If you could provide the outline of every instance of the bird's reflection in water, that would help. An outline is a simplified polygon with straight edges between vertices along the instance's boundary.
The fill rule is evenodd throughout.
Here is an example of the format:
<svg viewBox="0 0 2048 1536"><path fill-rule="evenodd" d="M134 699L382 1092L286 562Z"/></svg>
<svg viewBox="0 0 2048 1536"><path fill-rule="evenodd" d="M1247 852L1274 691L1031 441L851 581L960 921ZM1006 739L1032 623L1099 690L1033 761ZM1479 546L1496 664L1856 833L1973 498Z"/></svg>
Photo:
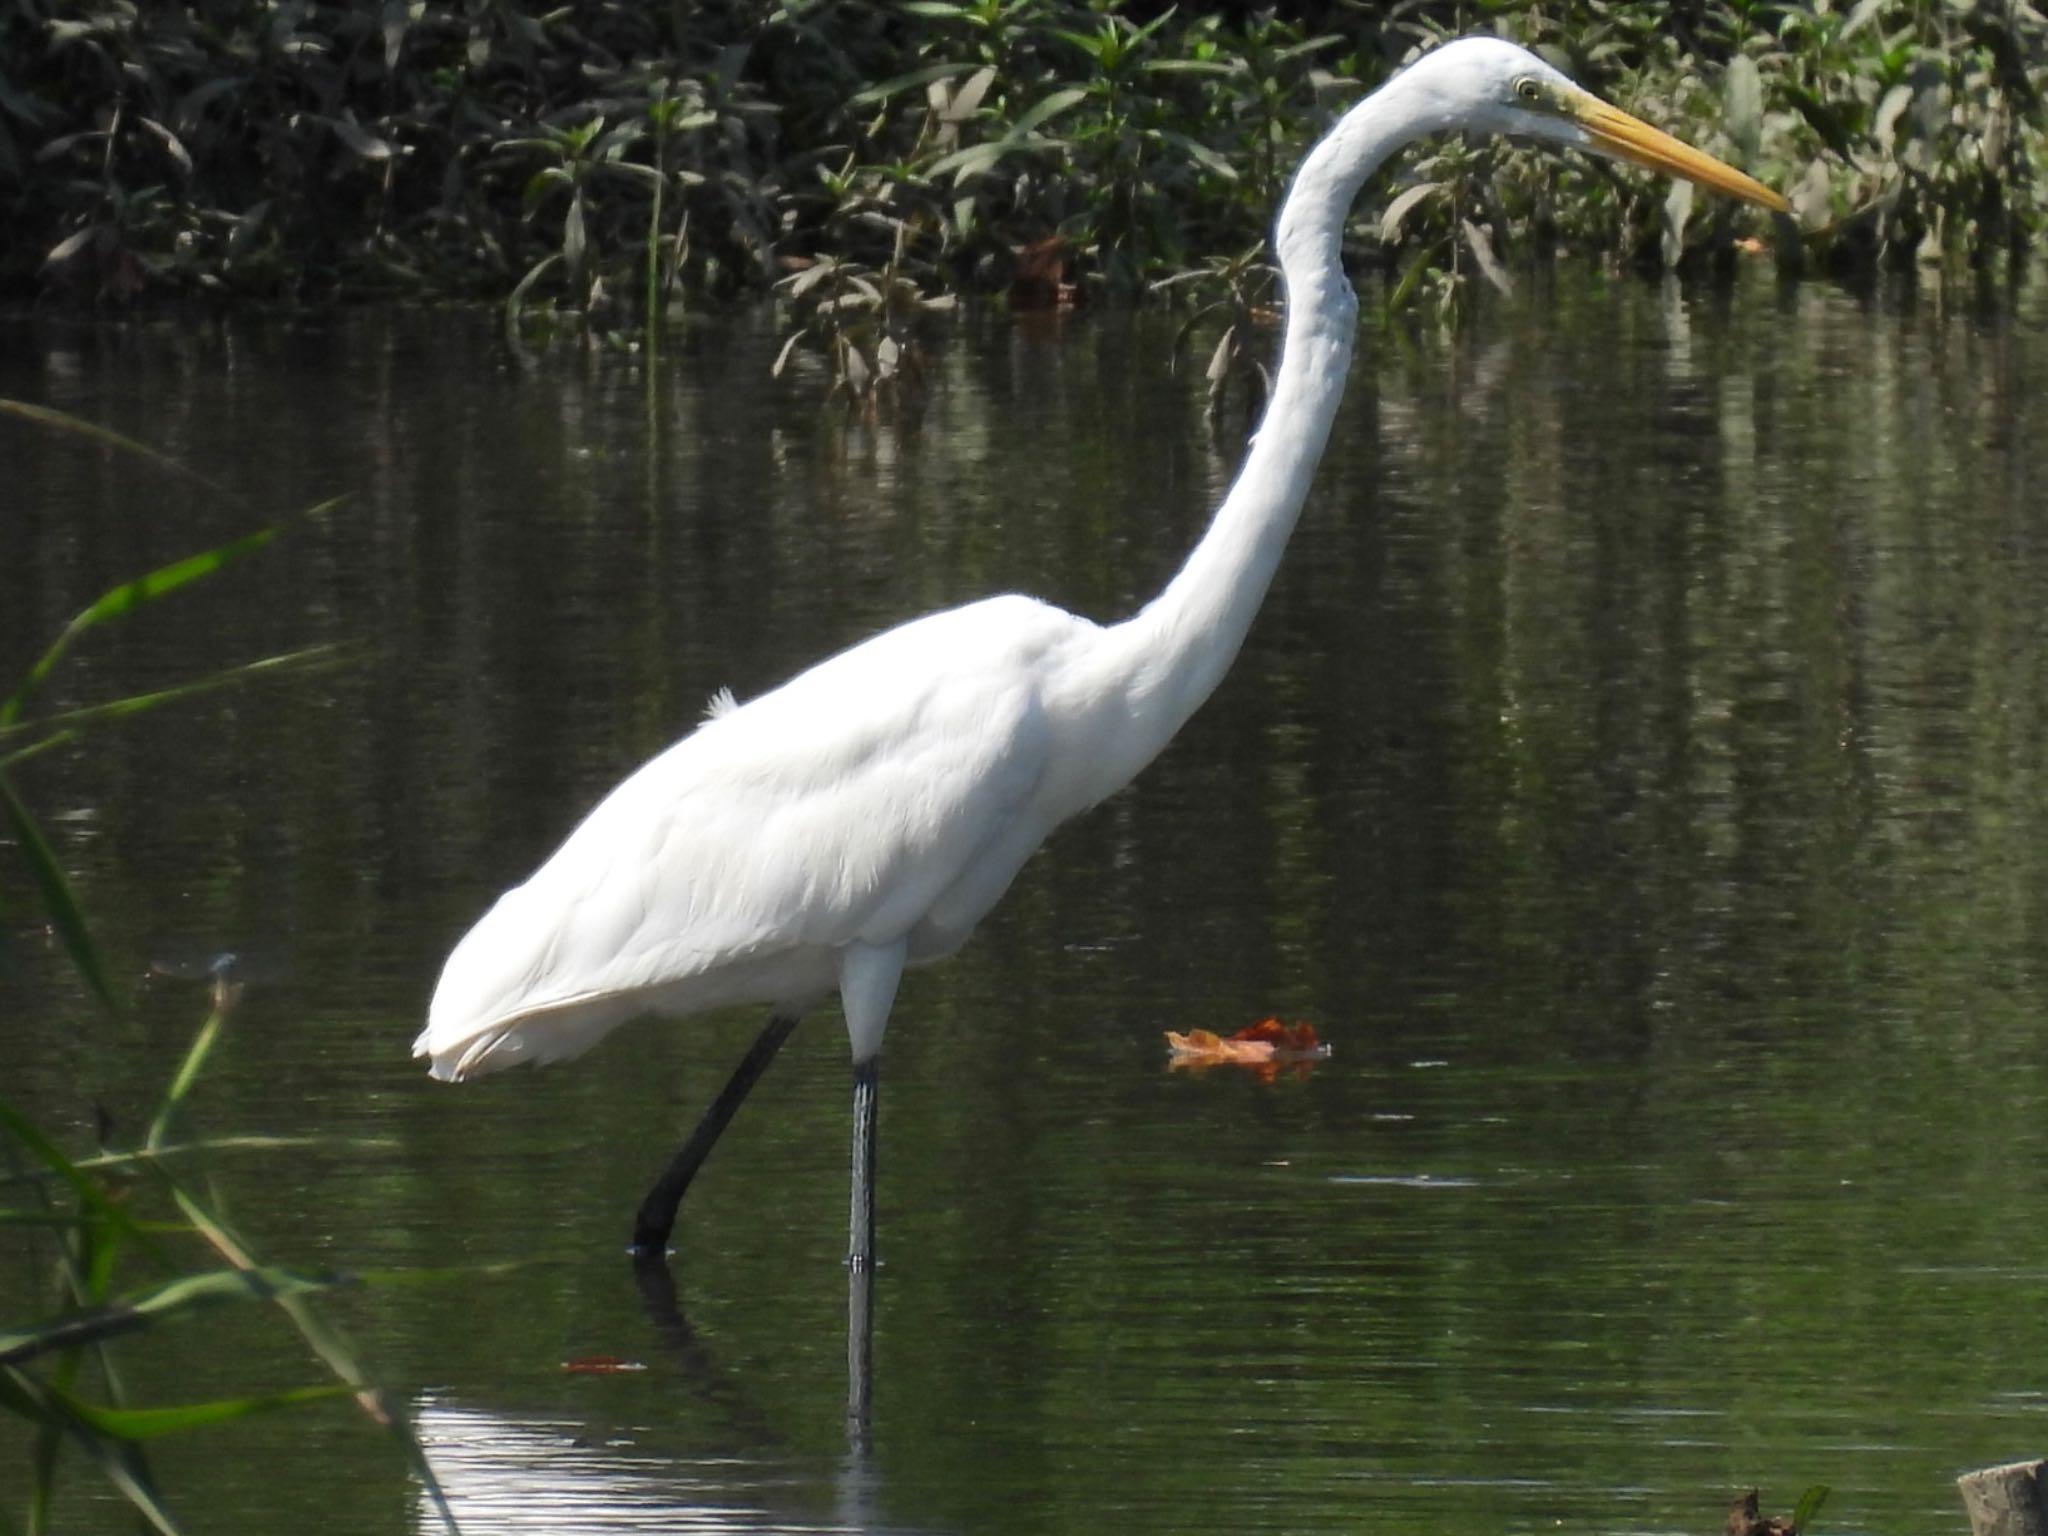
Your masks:
<svg viewBox="0 0 2048 1536"><path fill-rule="evenodd" d="M414 1404L415 1427L455 1518L465 1533L547 1533L552 1536L621 1532L841 1532L877 1536L906 1528L884 1524L878 1511L880 1484L870 1450L872 1271L857 1270L849 1284L848 1450L837 1471L830 1513L788 1509L792 1481L787 1460L752 1465L723 1453L695 1462L660 1456L619 1438L593 1443L580 1422L537 1415L506 1415L425 1395ZM734 1373L724 1368L683 1314L669 1269L656 1263L635 1265L636 1283L667 1367L678 1375L685 1390L712 1404L748 1445L774 1447L780 1440ZM423 1488L415 1501L414 1526L423 1536L445 1528L431 1496Z"/></svg>

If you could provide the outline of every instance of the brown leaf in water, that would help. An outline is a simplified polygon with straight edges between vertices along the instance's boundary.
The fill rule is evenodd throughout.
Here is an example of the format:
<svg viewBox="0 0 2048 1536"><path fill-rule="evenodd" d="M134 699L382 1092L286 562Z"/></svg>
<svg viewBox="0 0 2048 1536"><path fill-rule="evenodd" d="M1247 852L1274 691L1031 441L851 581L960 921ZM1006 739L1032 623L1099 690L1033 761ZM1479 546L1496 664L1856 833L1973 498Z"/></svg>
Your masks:
<svg viewBox="0 0 2048 1536"><path fill-rule="evenodd" d="M1268 1041L1234 1037L1226 1039L1209 1030L1196 1029L1184 1034L1167 1030L1166 1037L1175 1058L1189 1058L1188 1064L1207 1065L1225 1063L1253 1064L1271 1062L1275 1047Z"/></svg>
<svg viewBox="0 0 2048 1536"><path fill-rule="evenodd" d="M1204 1069L1219 1065L1236 1065L1251 1068L1265 1081L1274 1081L1282 1064L1292 1064L1299 1076L1306 1077L1313 1063L1329 1054L1328 1047L1320 1044L1313 1026L1305 1022L1290 1026L1270 1017L1226 1037L1201 1028L1184 1033L1166 1031L1172 1068Z"/></svg>
<svg viewBox="0 0 2048 1536"><path fill-rule="evenodd" d="M641 1371L646 1369L645 1363L607 1355L594 1355L571 1359L563 1362L562 1371L573 1374L617 1374Z"/></svg>

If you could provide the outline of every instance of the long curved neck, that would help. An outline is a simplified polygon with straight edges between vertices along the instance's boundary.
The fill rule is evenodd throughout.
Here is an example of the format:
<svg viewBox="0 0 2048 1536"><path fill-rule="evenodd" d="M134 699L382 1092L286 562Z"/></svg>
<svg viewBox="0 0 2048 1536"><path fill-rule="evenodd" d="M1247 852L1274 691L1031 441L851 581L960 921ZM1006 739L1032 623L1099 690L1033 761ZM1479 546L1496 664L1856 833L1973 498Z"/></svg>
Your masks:
<svg viewBox="0 0 2048 1536"><path fill-rule="evenodd" d="M1125 684L1134 772L1155 754L1216 687L1239 650L1267 590L1304 502L1340 403L1352 355L1357 301L1340 259L1342 232L1352 203L1366 178L1401 145L1445 125L1429 91L1412 70L1397 76L1349 112L1306 158L1278 217L1276 240L1288 315L1274 389L1238 477L1189 559L1156 599L1109 635Z"/></svg>

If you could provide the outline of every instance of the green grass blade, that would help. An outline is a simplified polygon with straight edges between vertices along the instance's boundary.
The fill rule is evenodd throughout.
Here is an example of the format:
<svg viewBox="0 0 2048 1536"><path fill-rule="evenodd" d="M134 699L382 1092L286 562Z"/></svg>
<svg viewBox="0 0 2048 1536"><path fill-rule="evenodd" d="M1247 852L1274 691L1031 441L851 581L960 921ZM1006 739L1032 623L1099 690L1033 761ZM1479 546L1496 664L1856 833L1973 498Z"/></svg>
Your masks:
<svg viewBox="0 0 2048 1536"><path fill-rule="evenodd" d="M74 1159L72 1164L83 1171L127 1167L152 1162L161 1157L187 1156L196 1153L297 1150L311 1147L342 1148L371 1152L393 1152L402 1145L397 1137L340 1137L320 1135L246 1134L186 1139L159 1147L117 1152L102 1152L91 1157ZM190 1228L182 1223L165 1226L164 1230L189 1232Z"/></svg>
<svg viewBox="0 0 2048 1536"><path fill-rule="evenodd" d="M145 1148L154 1153L163 1147L173 1117L189 1093L225 1022L226 1010L217 1003L200 1027L149 1128L145 1140Z"/></svg>
<svg viewBox="0 0 2048 1536"><path fill-rule="evenodd" d="M349 1283L343 1276L267 1267L217 1269L178 1277L100 1306L81 1311L33 1329L0 1331L0 1365L19 1365L44 1354L71 1349L144 1328L197 1309L235 1301L264 1300L281 1301Z"/></svg>
<svg viewBox="0 0 2048 1536"><path fill-rule="evenodd" d="M181 1536L180 1528L155 1495L145 1462L135 1448L97 1433L71 1413L46 1385L27 1373L9 1367L0 1367L0 1401L38 1422L50 1436L60 1433L77 1443L88 1461L92 1461L160 1536ZM29 1529L33 1532L40 1529L47 1510L47 1485L37 1487Z"/></svg>
<svg viewBox="0 0 2048 1536"><path fill-rule="evenodd" d="M0 816L4 816L38 890L44 910L75 967L94 994L110 1011L119 1012L119 1005L83 913L46 839L4 773L0 770Z"/></svg>
<svg viewBox="0 0 2048 1536"><path fill-rule="evenodd" d="M0 705L0 725L13 724L28 697L39 687L78 638L92 628L120 617L208 575L268 545L281 531L273 525L214 549L178 561L108 590L73 618L32 667L12 696Z"/></svg>
<svg viewBox="0 0 2048 1536"><path fill-rule="evenodd" d="M0 1099L0 1127L76 1194L80 1201L110 1230L139 1238L156 1258L168 1262L162 1250L130 1215L4 1099Z"/></svg>
<svg viewBox="0 0 2048 1536"><path fill-rule="evenodd" d="M190 482L217 495L239 500L234 493L202 473L157 450L109 429L59 410L12 399L0 399L0 415L12 416L52 430L68 433L141 459L157 468Z"/></svg>
<svg viewBox="0 0 2048 1536"><path fill-rule="evenodd" d="M76 737L85 727L117 721L173 702L267 678L271 673L338 662L345 649L335 644L320 644L238 665L168 688L0 726L0 740L41 731L49 734L0 758L0 770Z"/></svg>
<svg viewBox="0 0 2048 1536"><path fill-rule="evenodd" d="M1810 1524L1825 1502L1831 1491L1830 1485L1816 1484L1808 1487L1802 1494L1796 1505L1792 1518L1793 1527L1804 1536L1810 1531Z"/></svg>
<svg viewBox="0 0 2048 1536"><path fill-rule="evenodd" d="M403 1410L367 1377L341 1333L322 1318L304 1294L280 1294L274 1298L312 1350L342 1383L346 1384L366 1414L390 1433L436 1506L448 1531L459 1534L459 1527L437 1477ZM232 1265L244 1270L257 1267L248 1247L221 1221L159 1165L159 1172L181 1211Z"/></svg>
<svg viewBox="0 0 2048 1536"><path fill-rule="evenodd" d="M341 1383L331 1383L242 1398L147 1408L114 1407L92 1404L63 1393L62 1404L79 1420L97 1432L123 1440L138 1441L231 1421L254 1414L348 1395L349 1389Z"/></svg>

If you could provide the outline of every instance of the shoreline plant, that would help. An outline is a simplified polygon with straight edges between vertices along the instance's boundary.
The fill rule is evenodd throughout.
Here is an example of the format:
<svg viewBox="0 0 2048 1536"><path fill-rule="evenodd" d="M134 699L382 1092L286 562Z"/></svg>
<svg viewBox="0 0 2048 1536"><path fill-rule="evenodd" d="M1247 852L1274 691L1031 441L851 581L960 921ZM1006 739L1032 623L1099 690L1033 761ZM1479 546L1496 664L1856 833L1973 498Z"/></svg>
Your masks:
<svg viewBox="0 0 2048 1536"><path fill-rule="evenodd" d="M2033 166L2048 147L2048 21L2034 5L1890 0L1716 0L1678 7L1621 0L1446 0L1380 7L1335 0L1225 12L1098 0L707 0L670 8L591 0L544 8L522 0L371 7L314 0L82 0L62 6L19 0L0 11L0 208L14 237L0 252L0 298L90 309L187 302L323 303L396 297L483 300L649 334L675 308L782 297L794 331L879 378L887 327L859 321L907 282L920 304L1010 291L1020 252L1058 242L1074 298L1125 305L1202 287L1190 277L1261 242L1286 169L1330 116L1421 48L1452 32L1493 29L1547 52L1589 86L1787 189L1800 216L1776 241L1781 266L1989 270L2030 250L2045 217ZM1452 141L1398 165L1354 254L1390 270L1389 293L1454 306L1469 277L1498 283L1517 262L1559 250L1602 250L1654 268L1730 259L1726 217L1591 163L1569 164Z"/></svg>

